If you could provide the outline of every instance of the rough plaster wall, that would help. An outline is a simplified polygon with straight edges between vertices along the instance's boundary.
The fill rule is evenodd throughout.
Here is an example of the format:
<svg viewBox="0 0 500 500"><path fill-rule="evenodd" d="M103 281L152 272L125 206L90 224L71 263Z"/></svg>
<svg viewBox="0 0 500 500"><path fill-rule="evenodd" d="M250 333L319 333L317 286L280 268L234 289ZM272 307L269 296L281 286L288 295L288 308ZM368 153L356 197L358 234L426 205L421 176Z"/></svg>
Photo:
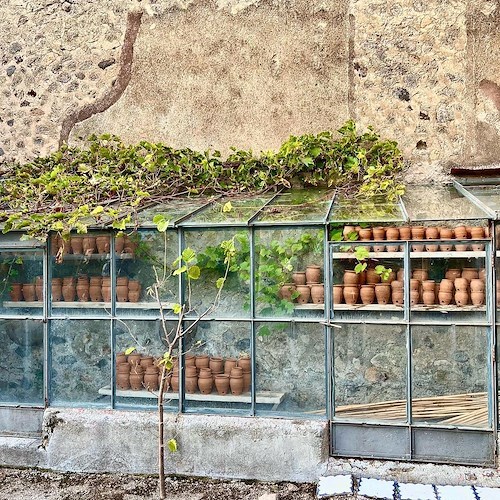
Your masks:
<svg viewBox="0 0 500 500"><path fill-rule="evenodd" d="M93 131L118 133L125 141L134 141L139 138L164 141L178 147L185 146L202 149L209 147L225 150L232 145L243 148L267 149L276 147L292 133L312 132L338 127L347 117L347 58L345 2L315 2L295 0L291 1L231 2L196 1L185 10L169 10L156 17L145 19L135 47L136 51L131 82L122 99L106 112L94 117L75 129L74 135L86 136Z"/></svg>

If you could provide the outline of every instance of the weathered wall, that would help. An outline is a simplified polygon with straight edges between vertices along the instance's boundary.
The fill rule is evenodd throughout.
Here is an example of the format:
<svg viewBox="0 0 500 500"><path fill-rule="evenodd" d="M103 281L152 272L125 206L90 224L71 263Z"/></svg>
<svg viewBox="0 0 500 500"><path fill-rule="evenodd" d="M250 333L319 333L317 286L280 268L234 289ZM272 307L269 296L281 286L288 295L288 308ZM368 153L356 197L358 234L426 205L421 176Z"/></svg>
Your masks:
<svg viewBox="0 0 500 500"><path fill-rule="evenodd" d="M351 115L364 125L373 124L384 134L399 141L407 157L413 160L412 178L437 178L452 163L493 163L498 161L500 128L500 8L497 0L433 0L426 2L418 0L345 0L338 2L295 0L127 0L5 0L0 8L0 158L24 159L56 149L59 142L71 133L71 140L88 133L110 131L132 142L140 139L161 140L179 146L226 149L231 145L244 148L267 149L278 146L289 134L334 129ZM131 9L144 11L144 15L129 15Z"/></svg>

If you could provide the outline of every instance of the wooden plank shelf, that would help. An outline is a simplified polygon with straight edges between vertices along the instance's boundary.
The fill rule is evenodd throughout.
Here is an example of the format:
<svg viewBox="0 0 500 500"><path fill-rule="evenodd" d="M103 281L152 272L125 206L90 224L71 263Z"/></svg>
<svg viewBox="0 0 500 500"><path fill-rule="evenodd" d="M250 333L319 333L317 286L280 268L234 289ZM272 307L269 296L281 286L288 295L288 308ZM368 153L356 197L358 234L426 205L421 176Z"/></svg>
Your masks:
<svg viewBox="0 0 500 500"><path fill-rule="evenodd" d="M216 393L206 394L197 393L191 394L186 393L184 398L188 401L212 402L233 403L242 403L251 404L251 398L250 391L237 396L230 394L224 395L220 395ZM273 410L277 409L278 405L284 400L285 393L281 392L263 391L257 391L256 396L256 404L268 404L273 405ZM157 394L146 390L122 390L116 389L116 397L157 399ZM165 399L177 400L179 396L178 392L166 392ZM112 391L110 385L102 388L98 392L102 395L111 395Z"/></svg>
<svg viewBox="0 0 500 500"><path fill-rule="evenodd" d="M425 258L429 259L442 258L485 258L487 252L483 251L451 251L427 252L410 252L410 258ZM370 252L367 258L372 259L404 259L404 252ZM356 259L354 253L350 252L336 252L331 255L334 260L352 260ZM499 251L496 256L500 256Z"/></svg>
<svg viewBox="0 0 500 500"><path fill-rule="evenodd" d="M443 313L454 312L486 312L486 306L473 306L475 305L459 306L454 305L442 306L437 304L429 306L422 304L419 304L411 306L411 312L439 312ZM333 311L355 311L359 310L366 311L403 311L403 306L391 304L384 305L376 304L356 304L352 305L344 304L333 304Z"/></svg>
<svg viewBox="0 0 500 500"><path fill-rule="evenodd" d="M67 302L61 301L61 302L52 302L52 308L66 308L89 309L103 308L107 309L111 308L111 302L87 302L73 301ZM117 309L159 309L158 303L154 302L116 302ZM16 308L42 308L42 301L36 301L28 302L24 301L3 301L3 307ZM166 302L162 303L164 309L172 309L174 303Z"/></svg>

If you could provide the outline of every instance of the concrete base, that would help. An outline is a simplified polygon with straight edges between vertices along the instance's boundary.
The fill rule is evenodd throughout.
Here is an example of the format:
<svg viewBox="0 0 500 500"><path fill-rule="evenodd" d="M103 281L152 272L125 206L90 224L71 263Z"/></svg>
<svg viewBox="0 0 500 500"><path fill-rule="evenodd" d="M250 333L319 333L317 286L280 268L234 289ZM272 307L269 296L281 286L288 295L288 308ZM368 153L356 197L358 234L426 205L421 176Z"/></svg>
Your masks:
<svg viewBox="0 0 500 500"><path fill-rule="evenodd" d="M166 452L166 473L172 474L229 478L256 479L266 481L290 481L305 482L316 481L325 471L325 466L328 456L328 425L326 421L304 421L280 419L229 417L200 415L177 415L165 414L165 439L175 438L178 443L178 451L174 453ZM77 409L50 409L45 412L45 467L55 470L81 472L156 473L158 469L157 462L157 418L155 413Z"/></svg>
<svg viewBox="0 0 500 500"><path fill-rule="evenodd" d="M14 434L18 436L40 435L42 429L42 425L44 410L36 408L26 408L4 407L0 407L0 434Z"/></svg>

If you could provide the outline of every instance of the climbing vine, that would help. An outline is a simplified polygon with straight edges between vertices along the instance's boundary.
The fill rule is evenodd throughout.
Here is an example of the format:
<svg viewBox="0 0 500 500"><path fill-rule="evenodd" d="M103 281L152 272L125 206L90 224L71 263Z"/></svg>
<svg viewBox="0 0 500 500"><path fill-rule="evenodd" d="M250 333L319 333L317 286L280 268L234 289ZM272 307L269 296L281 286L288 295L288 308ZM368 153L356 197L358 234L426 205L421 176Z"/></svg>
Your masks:
<svg viewBox="0 0 500 500"><path fill-rule="evenodd" d="M306 186L330 187L340 189L348 195L369 197L379 195L392 202L405 191L400 176L405 166L396 142L382 139L370 126L366 132L359 134L354 121L348 121L338 131L338 135L328 132L291 137L276 151L266 151L256 155L250 151L232 149L232 153L223 160L219 151L195 151L188 148L175 149L164 144L142 141L135 145L125 145L118 137L107 134L90 137L84 148L64 146L53 154L35 159L29 163L4 165L0 171L3 181L0 186L0 218L4 223L4 232L22 229L28 236L44 239L50 231L57 231L65 237L72 231L85 233L89 224L108 224L117 229L124 229L127 223L133 222L136 211L147 202L164 201L175 196L220 193L228 194L261 192L272 189Z"/></svg>

